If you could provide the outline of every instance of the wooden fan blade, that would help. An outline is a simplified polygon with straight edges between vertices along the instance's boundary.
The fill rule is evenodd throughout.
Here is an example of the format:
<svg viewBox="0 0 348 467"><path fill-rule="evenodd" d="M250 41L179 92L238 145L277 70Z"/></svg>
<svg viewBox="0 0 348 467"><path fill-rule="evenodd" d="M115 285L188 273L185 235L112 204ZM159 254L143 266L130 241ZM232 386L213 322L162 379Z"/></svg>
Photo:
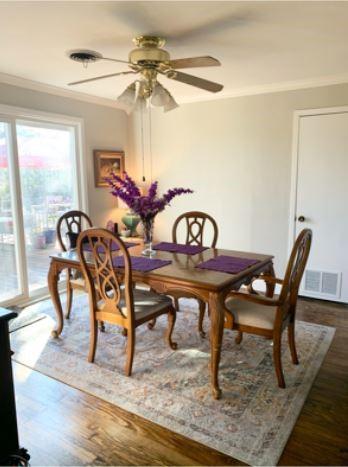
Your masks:
<svg viewBox="0 0 348 467"><path fill-rule="evenodd" d="M114 62L122 63L126 64L130 64L130 62L123 60L115 59L102 56L101 59Z"/></svg>
<svg viewBox="0 0 348 467"><path fill-rule="evenodd" d="M168 78L173 79L180 82L194 86L211 92L218 92L222 90L223 89L223 85L207 80L191 75L184 73L180 72L176 72L174 76L167 76Z"/></svg>
<svg viewBox="0 0 348 467"><path fill-rule="evenodd" d="M171 60L169 63L172 68L177 69L188 68L199 67L220 66L221 64L218 60L212 57L208 56L203 56L199 57L196 57L179 59Z"/></svg>
<svg viewBox="0 0 348 467"><path fill-rule="evenodd" d="M69 83L68 82L69 87L71 85L75 85L93 81L111 77L113 77L121 75L134 74L138 72L131 71L127 71L125 72L121 72L104 75L97 77L81 80Z"/></svg>

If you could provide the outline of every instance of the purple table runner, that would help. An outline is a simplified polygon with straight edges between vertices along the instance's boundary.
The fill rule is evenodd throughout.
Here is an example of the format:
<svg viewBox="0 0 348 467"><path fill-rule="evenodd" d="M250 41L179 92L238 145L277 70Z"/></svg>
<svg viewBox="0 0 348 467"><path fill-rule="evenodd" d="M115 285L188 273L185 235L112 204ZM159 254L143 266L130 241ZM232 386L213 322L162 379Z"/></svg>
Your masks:
<svg viewBox="0 0 348 467"><path fill-rule="evenodd" d="M167 252L180 253L190 255L194 255L202 252L209 248L197 245L190 245L180 244L169 242L162 242L157 244L152 247L154 250L167 251Z"/></svg>
<svg viewBox="0 0 348 467"><path fill-rule="evenodd" d="M124 246L125 245L127 249L133 247L138 245L136 243L124 242ZM117 251L119 250L119 246L115 243L113 242L111 246L111 250L113 251ZM84 244L83 249L87 251L92 251L91 247L89 243L85 243L87 244ZM99 252L97 253L102 253L104 252L104 248L101 246L99 246L97 251Z"/></svg>
<svg viewBox="0 0 348 467"><path fill-rule="evenodd" d="M169 260L153 259L145 257L140 257L130 256L132 268L133 270L143 272L147 272L163 267L172 263L173 262ZM118 256L113 258L113 267L124 267L124 260L123 256Z"/></svg>
<svg viewBox="0 0 348 467"><path fill-rule="evenodd" d="M233 274L236 274L259 262L259 260L252 259L239 257L228 256L224 255L221 255L214 258L208 260L197 265L196 268L205 269L222 272Z"/></svg>

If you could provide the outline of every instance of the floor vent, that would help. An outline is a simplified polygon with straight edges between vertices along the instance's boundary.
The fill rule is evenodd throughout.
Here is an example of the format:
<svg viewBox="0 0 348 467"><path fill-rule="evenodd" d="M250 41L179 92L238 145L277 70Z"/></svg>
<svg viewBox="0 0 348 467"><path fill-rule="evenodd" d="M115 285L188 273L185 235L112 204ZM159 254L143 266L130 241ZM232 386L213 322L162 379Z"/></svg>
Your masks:
<svg viewBox="0 0 348 467"><path fill-rule="evenodd" d="M337 272L332 272L312 270L307 269L305 272L303 287L303 291L310 295L317 296L321 296L330 298L340 298L341 288L341 273Z"/></svg>

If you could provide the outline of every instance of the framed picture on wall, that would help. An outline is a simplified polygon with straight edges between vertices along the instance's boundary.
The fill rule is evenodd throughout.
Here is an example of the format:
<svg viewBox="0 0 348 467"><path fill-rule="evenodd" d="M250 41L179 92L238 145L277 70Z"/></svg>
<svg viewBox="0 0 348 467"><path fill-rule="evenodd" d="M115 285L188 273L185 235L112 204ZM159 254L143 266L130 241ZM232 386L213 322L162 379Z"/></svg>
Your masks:
<svg viewBox="0 0 348 467"><path fill-rule="evenodd" d="M120 175L124 172L125 168L124 161L124 152L122 151L98 150L94 150L94 160L95 182L95 187L107 187L108 185L105 178L110 176L113 173Z"/></svg>

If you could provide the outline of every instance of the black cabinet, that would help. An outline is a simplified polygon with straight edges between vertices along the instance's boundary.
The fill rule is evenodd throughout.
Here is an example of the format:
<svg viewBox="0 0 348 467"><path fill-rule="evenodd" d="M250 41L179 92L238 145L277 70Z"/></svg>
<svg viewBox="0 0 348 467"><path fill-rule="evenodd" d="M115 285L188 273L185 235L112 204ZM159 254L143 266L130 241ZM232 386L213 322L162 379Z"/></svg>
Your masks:
<svg viewBox="0 0 348 467"><path fill-rule="evenodd" d="M0 307L0 428L0 465L26 465L30 457L25 449L19 447L16 411L12 370L10 345L9 338L9 329L8 322L18 314Z"/></svg>

